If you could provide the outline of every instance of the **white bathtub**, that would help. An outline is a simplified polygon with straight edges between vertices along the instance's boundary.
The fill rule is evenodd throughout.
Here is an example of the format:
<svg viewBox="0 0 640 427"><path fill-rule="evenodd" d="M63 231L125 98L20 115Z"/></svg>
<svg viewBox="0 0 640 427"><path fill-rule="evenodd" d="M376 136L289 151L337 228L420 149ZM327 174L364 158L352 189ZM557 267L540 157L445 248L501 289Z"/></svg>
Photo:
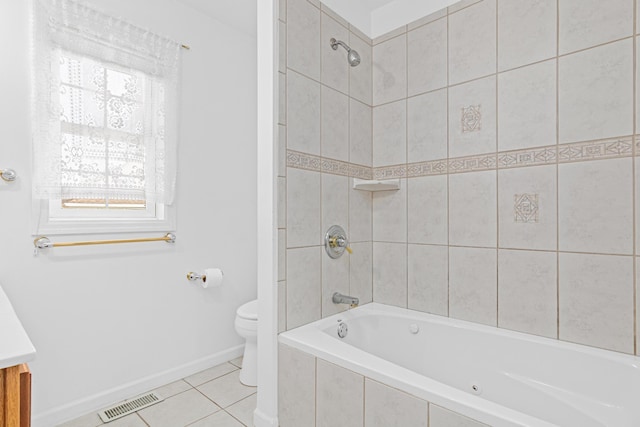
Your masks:
<svg viewBox="0 0 640 427"><path fill-rule="evenodd" d="M493 426L548 426L611 427L640 426L640 358L443 317L373 303L280 334L280 342L346 368L377 381L381 382L453 411ZM347 323L348 335L342 339L336 334L339 322Z"/></svg>

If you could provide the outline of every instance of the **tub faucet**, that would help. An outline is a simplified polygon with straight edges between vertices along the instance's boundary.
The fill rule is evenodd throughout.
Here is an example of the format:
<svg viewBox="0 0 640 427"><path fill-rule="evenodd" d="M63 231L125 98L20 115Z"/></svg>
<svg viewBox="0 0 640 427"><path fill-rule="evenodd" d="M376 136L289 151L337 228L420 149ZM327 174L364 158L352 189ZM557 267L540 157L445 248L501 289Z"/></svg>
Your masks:
<svg viewBox="0 0 640 427"><path fill-rule="evenodd" d="M332 300L334 304L348 304L353 308L357 307L359 303L359 299L355 297L344 295L337 292L335 292L332 297Z"/></svg>

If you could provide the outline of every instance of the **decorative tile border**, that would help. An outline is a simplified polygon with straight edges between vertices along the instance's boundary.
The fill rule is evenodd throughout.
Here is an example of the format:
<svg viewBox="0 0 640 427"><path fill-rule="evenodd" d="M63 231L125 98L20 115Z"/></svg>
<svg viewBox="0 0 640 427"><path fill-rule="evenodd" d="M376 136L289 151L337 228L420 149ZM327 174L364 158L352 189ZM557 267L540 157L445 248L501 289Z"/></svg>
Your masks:
<svg viewBox="0 0 640 427"><path fill-rule="evenodd" d="M381 179L404 178L407 176L407 169L406 165L395 165L391 166L379 167L373 169L373 179Z"/></svg>
<svg viewBox="0 0 640 427"><path fill-rule="evenodd" d="M634 152L634 142L632 136L540 147L472 156L379 167L374 168L299 152L287 149L287 166L295 168L363 179L379 179L408 178L438 175L513 168L614 158L631 157ZM640 136L637 144L636 155L640 155Z"/></svg>
<svg viewBox="0 0 640 427"><path fill-rule="evenodd" d="M307 170L321 172L321 157L313 155L294 151L290 150L287 150L287 166L290 167Z"/></svg>
<svg viewBox="0 0 640 427"><path fill-rule="evenodd" d="M349 176L349 163L341 161L325 158L321 158L321 171L325 173L344 176Z"/></svg>
<svg viewBox="0 0 640 427"><path fill-rule="evenodd" d="M448 165L447 160L435 160L431 161L416 163L412 163L407 165L407 177L417 177L435 175L439 175L448 173Z"/></svg>
<svg viewBox="0 0 640 427"><path fill-rule="evenodd" d="M482 155L465 157L449 159L449 173L458 173L478 171L491 170L496 169L496 153L486 154Z"/></svg>
<svg viewBox="0 0 640 427"><path fill-rule="evenodd" d="M361 179L365 179L368 180L373 179L373 168L355 164L351 164L350 162L349 167L349 176Z"/></svg>
<svg viewBox="0 0 640 427"><path fill-rule="evenodd" d="M291 150L287 150L287 166L294 168L345 176L354 177L362 179L372 179L373 175L372 167L369 167L314 155Z"/></svg>
<svg viewBox="0 0 640 427"><path fill-rule="evenodd" d="M610 158L625 157L633 156L633 138L630 136L625 137L603 140L564 144L558 146L558 159L559 163L576 162L590 160Z"/></svg>
<svg viewBox="0 0 640 427"><path fill-rule="evenodd" d="M555 164L557 157L557 146L551 146L549 147L533 148L529 149L505 152L498 153L498 167L499 169L551 164Z"/></svg>

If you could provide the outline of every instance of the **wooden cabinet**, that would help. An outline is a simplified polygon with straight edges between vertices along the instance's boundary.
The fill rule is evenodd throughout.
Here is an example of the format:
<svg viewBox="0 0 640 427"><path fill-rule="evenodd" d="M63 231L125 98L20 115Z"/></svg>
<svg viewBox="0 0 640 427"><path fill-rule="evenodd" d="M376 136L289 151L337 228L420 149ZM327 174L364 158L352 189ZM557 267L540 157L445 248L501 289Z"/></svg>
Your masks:
<svg viewBox="0 0 640 427"><path fill-rule="evenodd" d="M30 426L31 416L31 374L27 365L24 364L0 369L0 427L26 427Z"/></svg>

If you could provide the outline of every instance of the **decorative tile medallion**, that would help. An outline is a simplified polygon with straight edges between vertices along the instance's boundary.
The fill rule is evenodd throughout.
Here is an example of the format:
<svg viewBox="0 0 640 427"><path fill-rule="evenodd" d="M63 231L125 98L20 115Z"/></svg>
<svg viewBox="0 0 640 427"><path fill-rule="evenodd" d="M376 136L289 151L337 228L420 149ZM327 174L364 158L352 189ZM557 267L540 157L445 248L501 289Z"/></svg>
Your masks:
<svg viewBox="0 0 640 427"><path fill-rule="evenodd" d="M472 105L468 107L462 107L461 112L461 125L462 133L465 133L479 131L481 130L481 105Z"/></svg>
<svg viewBox="0 0 640 427"><path fill-rule="evenodd" d="M516 223L539 223L539 209L538 194L514 194L514 214Z"/></svg>

